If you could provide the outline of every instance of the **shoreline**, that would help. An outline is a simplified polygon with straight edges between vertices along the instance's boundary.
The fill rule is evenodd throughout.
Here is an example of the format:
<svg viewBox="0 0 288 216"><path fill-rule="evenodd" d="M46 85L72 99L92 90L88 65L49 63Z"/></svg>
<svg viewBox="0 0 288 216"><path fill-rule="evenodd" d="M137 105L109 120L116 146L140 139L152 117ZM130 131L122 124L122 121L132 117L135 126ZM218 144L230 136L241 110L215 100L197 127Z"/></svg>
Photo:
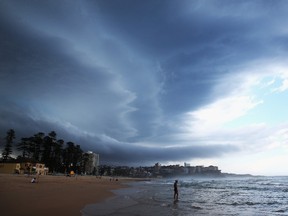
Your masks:
<svg viewBox="0 0 288 216"><path fill-rule="evenodd" d="M117 195L112 191L123 188L128 188L129 186L122 183L137 181L140 179L126 178L118 178L118 181L110 181L110 177L97 178L94 176L77 176L73 177L59 176L39 176L39 183L29 183L34 176L30 176L9 174L0 174L0 195L1 193L0 204L1 214L8 216L14 216L18 215L25 216L36 215L49 216L57 214L58 215L81 216L81 211L86 205L102 202Z"/></svg>

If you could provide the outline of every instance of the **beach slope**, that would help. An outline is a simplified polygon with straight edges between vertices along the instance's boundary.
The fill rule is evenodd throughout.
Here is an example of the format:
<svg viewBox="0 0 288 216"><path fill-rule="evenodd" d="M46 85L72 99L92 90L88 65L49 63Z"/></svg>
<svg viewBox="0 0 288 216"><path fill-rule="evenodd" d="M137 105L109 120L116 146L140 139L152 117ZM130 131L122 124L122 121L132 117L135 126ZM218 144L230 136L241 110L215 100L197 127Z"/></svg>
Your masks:
<svg viewBox="0 0 288 216"><path fill-rule="evenodd" d="M57 176L40 176L37 183L31 183L32 176L16 175L0 174L0 203L1 215L10 216L24 216L39 215L43 216L60 215L78 216L81 215L80 210L84 208L88 204L97 203L115 195L110 191L125 187L122 183L126 180L112 181L108 178L98 178L90 176L79 176L75 177Z"/></svg>

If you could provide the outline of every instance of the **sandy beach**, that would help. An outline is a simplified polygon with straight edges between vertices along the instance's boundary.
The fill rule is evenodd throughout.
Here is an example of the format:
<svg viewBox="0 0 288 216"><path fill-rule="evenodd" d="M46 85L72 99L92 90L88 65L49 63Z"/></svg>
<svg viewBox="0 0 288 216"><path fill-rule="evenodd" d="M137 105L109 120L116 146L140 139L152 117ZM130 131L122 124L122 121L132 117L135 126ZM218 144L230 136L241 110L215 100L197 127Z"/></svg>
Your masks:
<svg viewBox="0 0 288 216"><path fill-rule="evenodd" d="M0 174L0 209L1 215L10 216L28 216L39 215L43 216L60 215L78 216L81 215L80 210L84 208L85 205L99 202L115 195L110 191L125 187L127 187L121 183L128 181L128 179L119 179L119 181L112 181L108 178L103 178L99 179L94 176L79 176L75 177L57 176L39 176L39 183L30 183L33 176L18 175Z"/></svg>

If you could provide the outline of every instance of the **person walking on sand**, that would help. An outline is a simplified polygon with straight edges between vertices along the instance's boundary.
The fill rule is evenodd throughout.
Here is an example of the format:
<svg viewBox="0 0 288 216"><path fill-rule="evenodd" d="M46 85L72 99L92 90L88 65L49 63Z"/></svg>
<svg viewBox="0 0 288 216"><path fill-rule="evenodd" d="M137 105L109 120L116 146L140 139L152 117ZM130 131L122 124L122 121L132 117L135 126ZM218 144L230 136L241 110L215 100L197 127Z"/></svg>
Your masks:
<svg viewBox="0 0 288 216"><path fill-rule="evenodd" d="M174 201L178 200L178 186L177 183L178 185L178 180L175 180L174 185Z"/></svg>

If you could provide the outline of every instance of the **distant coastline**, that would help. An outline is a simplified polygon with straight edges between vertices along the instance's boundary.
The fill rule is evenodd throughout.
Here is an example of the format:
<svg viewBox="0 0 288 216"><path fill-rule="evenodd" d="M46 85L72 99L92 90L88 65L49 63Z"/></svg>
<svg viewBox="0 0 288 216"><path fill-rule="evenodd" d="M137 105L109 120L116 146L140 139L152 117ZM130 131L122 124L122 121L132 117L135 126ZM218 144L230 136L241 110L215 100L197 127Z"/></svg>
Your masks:
<svg viewBox="0 0 288 216"><path fill-rule="evenodd" d="M221 174L225 177L257 177L251 174L242 174L228 173L223 173Z"/></svg>

